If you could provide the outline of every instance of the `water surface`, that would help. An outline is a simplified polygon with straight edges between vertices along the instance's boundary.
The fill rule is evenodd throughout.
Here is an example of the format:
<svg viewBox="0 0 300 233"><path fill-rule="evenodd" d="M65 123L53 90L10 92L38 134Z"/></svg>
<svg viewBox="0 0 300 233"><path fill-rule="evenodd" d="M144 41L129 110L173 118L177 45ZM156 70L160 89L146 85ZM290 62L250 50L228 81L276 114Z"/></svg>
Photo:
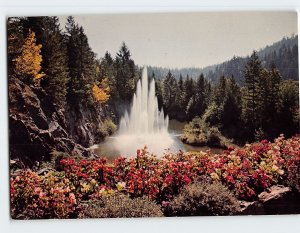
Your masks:
<svg viewBox="0 0 300 233"><path fill-rule="evenodd" d="M183 127L186 123L185 122L181 122L174 120L170 120L169 125L169 129L168 131L171 136L173 140L173 142L170 148L165 148L166 150L165 151L169 150L173 152L180 150L188 152L189 151L205 151L210 150L214 153L218 154L223 152L223 149L205 146L202 147L189 145L184 143L180 140L180 135L181 137ZM135 156L136 156L136 150L144 147L144 145L143 141L140 142L140 146L139 148L130 148L129 144L127 145L129 149L131 149L131 151L135 151L128 154L121 154L120 150L115 146L116 142L116 138L114 135L106 138L105 141L99 144L97 149L95 149L95 153L101 156L105 156L112 159L120 156L120 155L128 157ZM159 138L156 138L158 145L162 139L163 141L163 137ZM126 145L126 141L123 141L124 145L122 146ZM152 139L152 144L153 144L155 139ZM135 143L134 147L138 147L136 143Z"/></svg>

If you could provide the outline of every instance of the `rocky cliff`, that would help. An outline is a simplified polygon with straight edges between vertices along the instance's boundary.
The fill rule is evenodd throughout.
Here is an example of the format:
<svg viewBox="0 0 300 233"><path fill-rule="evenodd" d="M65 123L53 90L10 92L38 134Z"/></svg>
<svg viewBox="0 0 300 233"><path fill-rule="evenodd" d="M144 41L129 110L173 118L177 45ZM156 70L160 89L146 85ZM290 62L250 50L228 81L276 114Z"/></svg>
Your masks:
<svg viewBox="0 0 300 233"><path fill-rule="evenodd" d="M87 148L95 143L100 141L102 136L97 132L98 126L101 122L101 115L103 118L105 114L101 111L99 107L87 108L86 106L80 105L71 109L58 109L52 102L49 95L38 85L27 85L18 79L14 79L9 81L9 142L11 159L17 158L28 164L32 164L33 161L45 160L49 159L51 151L60 151L72 154L80 154L84 156L94 156Z"/></svg>

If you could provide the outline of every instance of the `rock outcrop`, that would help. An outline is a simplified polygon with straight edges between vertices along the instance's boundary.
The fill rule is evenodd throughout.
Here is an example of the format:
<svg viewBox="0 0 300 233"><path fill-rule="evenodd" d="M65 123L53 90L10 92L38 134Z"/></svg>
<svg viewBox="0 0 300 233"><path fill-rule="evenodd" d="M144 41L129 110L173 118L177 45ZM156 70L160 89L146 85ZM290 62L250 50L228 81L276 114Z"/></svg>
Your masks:
<svg viewBox="0 0 300 233"><path fill-rule="evenodd" d="M72 134L68 131L68 125L71 121L65 117L63 110L58 110L44 90L40 86L27 85L17 79L15 79L9 83L9 143L11 159L17 158L28 164L32 163L34 161L49 159L50 153L55 150L65 152L72 154L80 154L84 156L90 156L92 155L90 151L78 143L79 140L72 138ZM80 133L87 138L91 136L84 133L90 128L86 128ZM75 124L75 127L79 124Z"/></svg>
<svg viewBox="0 0 300 233"><path fill-rule="evenodd" d="M258 200L253 202L249 202L241 201L240 204L241 209L240 214L245 215L265 215L288 214L296 214L300 212L300 193L296 190L292 190L291 188L280 185L276 185L269 188L265 191L259 194Z"/></svg>
<svg viewBox="0 0 300 233"><path fill-rule="evenodd" d="M276 185L278 186L273 186L268 189L264 192L263 192L259 195L259 199L260 203L264 206L264 210L265 214L295 214L300 212L300 193L288 187L280 186L282 185Z"/></svg>

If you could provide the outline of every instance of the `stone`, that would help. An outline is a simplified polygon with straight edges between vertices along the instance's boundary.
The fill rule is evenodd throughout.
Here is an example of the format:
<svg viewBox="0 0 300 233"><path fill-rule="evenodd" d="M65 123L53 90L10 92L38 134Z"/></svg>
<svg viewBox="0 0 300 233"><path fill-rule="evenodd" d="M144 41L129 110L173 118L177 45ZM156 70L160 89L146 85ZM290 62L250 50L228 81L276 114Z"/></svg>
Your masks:
<svg viewBox="0 0 300 233"><path fill-rule="evenodd" d="M264 209L262 204L257 201L250 202L244 201L240 201L240 214L243 215L263 215L264 213Z"/></svg>
<svg viewBox="0 0 300 233"><path fill-rule="evenodd" d="M51 152L58 151L85 156L93 156L93 153L86 148L78 144L66 127L67 120L61 109L57 109L50 99L46 92L41 87L25 84L20 80L16 79L9 82L9 139L10 155L11 159L19 159L26 164L31 165L36 161L49 160ZM76 123L74 127L75 129L78 125ZM84 119L87 121L91 119ZM84 135L86 132L82 132Z"/></svg>
<svg viewBox="0 0 300 233"><path fill-rule="evenodd" d="M259 201L264 207L265 214L275 215L276 214L295 214L300 212L300 197L299 192L288 187L285 187L281 185L277 185L269 188L258 196L259 200Z"/></svg>

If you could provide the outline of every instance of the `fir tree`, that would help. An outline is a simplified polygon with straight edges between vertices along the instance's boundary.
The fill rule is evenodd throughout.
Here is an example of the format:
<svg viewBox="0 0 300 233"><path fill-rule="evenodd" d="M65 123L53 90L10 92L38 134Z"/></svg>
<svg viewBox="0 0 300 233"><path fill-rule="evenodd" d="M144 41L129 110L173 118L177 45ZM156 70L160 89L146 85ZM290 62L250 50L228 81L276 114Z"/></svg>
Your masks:
<svg viewBox="0 0 300 233"><path fill-rule="evenodd" d="M245 88L243 110L243 116L245 123L248 128L250 135L254 135L256 129L258 129L261 124L260 113L260 102L259 104L260 98L259 89L260 79L262 72L263 68L262 67L261 62L258 57L256 51L254 51L251 56L245 67Z"/></svg>

